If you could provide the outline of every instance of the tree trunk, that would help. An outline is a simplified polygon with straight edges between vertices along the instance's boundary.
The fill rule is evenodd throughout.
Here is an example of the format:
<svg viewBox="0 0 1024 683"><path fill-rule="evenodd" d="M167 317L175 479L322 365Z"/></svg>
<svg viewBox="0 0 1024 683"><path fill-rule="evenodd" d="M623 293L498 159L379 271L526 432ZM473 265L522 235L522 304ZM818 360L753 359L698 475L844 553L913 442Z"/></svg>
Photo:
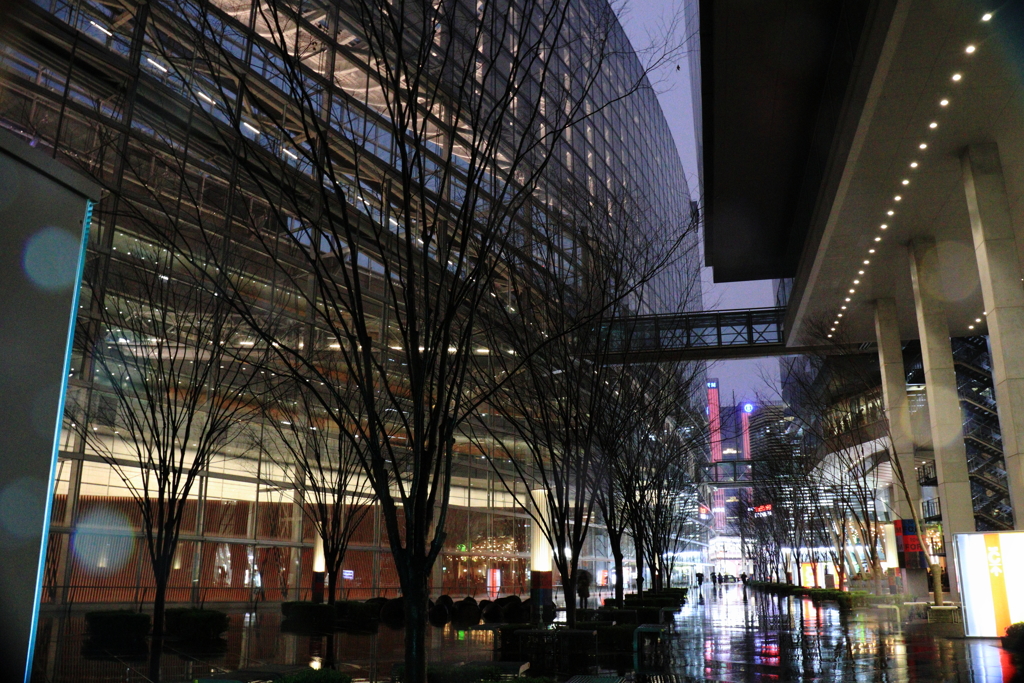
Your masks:
<svg viewBox="0 0 1024 683"><path fill-rule="evenodd" d="M575 628L576 622L576 573L574 572L570 580L563 579L563 591L565 596L566 608L566 621L568 628Z"/></svg>
<svg viewBox="0 0 1024 683"><path fill-rule="evenodd" d="M332 631L326 635L326 642L324 662L324 666L328 669L332 670L336 668L336 659L335 655L336 645L335 633Z"/></svg>
<svg viewBox="0 0 1024 683"><path fill-rule="evenodd" d="M149 679L154 683L160 683L160 665L164 635L164 622L166 602L166 592L170 562L164 558L160 558L154 565L155 588L153 621L149 667Z"/></svg>
<svg viewBox="0 0 1024 683"><path fill-rule="evenodd" d="M643 597L644 568L644 556L641 542L635 542L636 553L637 583L637 593L638 597Z"/></svg>
<svg viewBox="0 0 1024 683"><path fill-rule="evenodd" d="M407 569L411 574L403 584L403 593L405 613L405 669L403 677L404 683L427 683L426 633L427 625L427 589L425 572L418 565Z"/></svg>
<svg viewBox="0 0 1024 683"><path fill-rule="evenodd" d="M621 609L623 604L624 594L624 579L623 575L624 569L624 556L620 545L617 549L614 545L612 549L615 569L615 597Z"/></svg>
<svg viewBox="0 0 1024 683"><path fill-rule="evenodd" d="M328 565L327 580L328 584L327 589L327 603L333 606L336 602L336 594L337 582L339 574L339 570L337 566Z"/></svg>
<svg viewBox="0 0 1024 683"><path fill-rule="evenodd" d="M941 566L937 563L933 563L931 567L933 595L933 602L935 606L941 606L944 604L944 600L941 576Z"/></svg>

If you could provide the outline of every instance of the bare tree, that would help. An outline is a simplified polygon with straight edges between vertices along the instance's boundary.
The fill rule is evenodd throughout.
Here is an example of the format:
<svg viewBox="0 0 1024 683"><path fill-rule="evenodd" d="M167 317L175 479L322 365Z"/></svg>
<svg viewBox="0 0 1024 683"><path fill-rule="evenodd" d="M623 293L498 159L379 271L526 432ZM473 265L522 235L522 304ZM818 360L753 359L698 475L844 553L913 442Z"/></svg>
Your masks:
<svg viewBox="0 0 1024 683"><path fill-rule="evenodd" d="M645 434L651 432L648 427L649 405L651 401L648 381L650 372L659 373L657 366L639 366L636 373L625 369L615 374L608 385L598 388L606 394L604 400L608 402L608 415L598 426L597 439L604 461L601 477L595 489L595 499L608 535L615 568L615 597L621 605L624 596L625 542L630 524L632 507L631 502L636 500L643 475L641 463ZM654 387L663 386L664 382L657 382Z"/></svg>
<svg viewBox="0 0 1024 683"><path fill-rule="evenodd" d="M653 590L661 590L669 586L677 552L684 539L692 503L697 496L696 464L704 458L707 431L701 428L701 419L691 411L687 393L675 397L675 407L665 420L660 430L646 434L650 446L644 482L637 489L644 504L635 507L635 514L644 514L648 549L646 553L651 572Z"/></svg>
<svg viewBox="0 0 1024 683"><path fill-rule="evenodd" d="M677 424L675 417L685 403L698 369L680 364L636 364L628 359L609 376L608 384L596 387L605 394L602 399L607 403L604 419L597 425L597 439L602 458L601 474L594 493L601 518L607 531L610 548L615 567L615 598L622 601L624 590L625 549L624 542L646 478L653 468L651 449L667 449L677 442L679 434L666 433L675 429L684 430L687 439L692 435L692 427ZM692 471L686 473L690 482L694 479ZM679 474L687 469L680 464Z"/></svg>
<svg viewBox="0 0 1024 683"><path fill-rule="evenodd" d="M882 526L879 514L878 490L888 482L901 489L905 500L914 500L910 493L913 482L908 482L898 457L892 451L891 429L881 404L880 392L870 393L878 382L875 360L864 355L838 333L832 333L828 325L819 323L812 326L812 335L821 353L799 360L804 367L788 373L788 398L794 417L804 434L803 449L814 459L815 467L808 474L818 496L823 489L829 492L833 511L830 516L824 512L828 505L819 505L818 519L831 518L829 526L822 530L822 538L830 538L830 552L841 573L852 545L862 547L876 591L880 590ZM941 572L928 553L923 553L932 575L934 604L942 604ZM922 530L918 510L909 505L917 530ZM842 573L839 581L846 583Z"/></svg>
<svg viewBox="0 0 1024 683"><path fill-rule="evenodd" d="M298 493L303 514L311 522L320 541L326 569L328 604L334 604L341 584L342 568L348 547L354 535L372 507L375 497L371 486L361 467L364 455L356 449L358 441L336 433L337 421L328 415L321 402L311 391L308 382L299 382L289 375L275 386L263 408L265 424L269 426L270 437L262 440L261 446L281 471L292 473L292 485ZM337 376L330 370L338 370L334 352L327 350L319 366L327 376ZM356 396L348 396L349 401L358 404ZM340 414L340 407L332 411ZM267 481L273 486L279 482Z"/></svg>
<svg viewBox="0 0 1024 683"><path fill-rule="evenodd" d="M192 126L201 120L207 146L233 169L223 210L231 238L245 243L274 289L259 309L242 302L238 280L227 281L224 293L294 376L303 380L351 444L378 499L406 605L406 675L411 682L424 680L427 580L443 545L454 444L460 428L489 393L472 378L487 375L475 336L484 310L507 302L511 262L525 257L521 250L548 213L557 213L562 170L548 168L568 157L573 138L582 139L586 120L648 85L608 5L524 1L408 3L380 0L346 3L274 0L249 4L172 0L151 9L154 58L194 103L188 115ZM262 325L266 309L296 311L315 332L305 346ZM358 407L340 398L347 393L317 367L316 352L325 347L337 349L346 381L357 389ZM190 235L204 259L215 257L226 230L201 225ZM595 87L613 69L618 85L611 90Z"/></svg>
<svg viewBox="0 0 1024 683"><path fill-rule="evenodd" d="M501 324L492 325L493 362L500 385L491 403L510 431L500 432L486 422L493 447L484 450L513 465L511 477L503 467L494 468L509 492L515 491L514 480L522 482L527 490L542 489L547 512L533 517L550 543L564 589L568 624L575 624L575 583L581 552L595 514L609 460L601 450L600 428L613 418L610 386L627 372L616 364L623 351L621 329L632 311L648 306L652 280L682 257L691 226L687 223L672 225L642 224L638 218L651 216L640 203L626 197L597 207L585 196L577 202L563 205L563 221L546 225L545 237L531 245L545 259L539 264L522 262L523 275L509 280L513 284ZM531 492L529 501L521 501L528 510L538 509Z"/></svg>
<svg viewBox="0 0 1024 683"><path fill-rule="evenodd" d="M880 525L875 521L877 490L884 479L891 479L891 484L901 490L904 500L911 501L918 497L910 493L917 485L903 469L900 459L894 451L891 425L882 405L881 391L874 391L874 409L860 401L847 401L837 387L874 387L878 382L873 361L858 355L842 334L826 332L827 325L819 323L812 328L817 344L825 351L813 363L831 370L832 393L840 395L828 405L820 407L825 419L821 420L827 435L832 435L830 444L838 453L834 468L836 478L841 479L847 488L846 500L850 518L855 521L853 533L874 546L879 544ZM933 603L943 605L941 568L928 551L921 553L931 574ZM917 505L907 505L920 537L924 529ZM869 562L879 563L877 548L873 548L868 554ZM890 477L882 478L878 470L888 465ZM880 583L880 572L875 570L875 580ZM879 450L877 443L884 443L883 450ZM874 520L869 526L863 520Z"/></svg>
<svg viewBox="0 0 1024 683"><path fill-rule="evenodd" d="M653 583L657 586L662 582L664 571L671 572L675 550L683 536L683 527L688 522L686 501L695 495L696 461L702 455L707 433L689 412L691 395L700 368L685 365L625 364L603 389L609 407L606 417L598 426L598 440L604 461L601 479L596 491L597 503L608 531L616 566L616 597L621 599L623 591L623 538L628 532L632 535L638 568L642 573L645 562L651 567Z"/></svg>
<svg viewBox="0 0 1024 683"><path fill-rule="evenodd" d="M264 388L262 369L266 367L266 349L252 343L252 334L217 290L217 274L195 269L181 259L171 243L138 241L111 262L105 283L107 296L79 329L75 342L93 372L92 406L73 400L68 403L68 420L87 446L110 466L135 502L155 583L154 618L149 676L159 681L166 593L183 521L199 481L215 455L223 453L243 423L257 412L255 407ZM87 276L84 286L94 287L95 270Z"/></svg>

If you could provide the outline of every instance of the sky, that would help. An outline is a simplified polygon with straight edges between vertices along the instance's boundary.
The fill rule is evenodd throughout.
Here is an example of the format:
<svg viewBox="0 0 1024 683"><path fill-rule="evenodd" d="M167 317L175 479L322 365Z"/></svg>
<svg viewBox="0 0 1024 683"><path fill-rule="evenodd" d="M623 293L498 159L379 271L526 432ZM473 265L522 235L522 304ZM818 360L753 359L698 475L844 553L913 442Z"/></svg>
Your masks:
<svg viewBox="0 0 1024 683"><path fill-rule="evenodd" d="M700 190L688 56L684 49L665 61L650 76L679 152L692 197L698 197ZM651 46L668 43L682 46L689 31L696 29L683 24L683 0L627 0L619 9L620 18L633 45L644 58L652 53ZM717 362L708 366L708 378L718 378L723 405L760 400L778 400L779 369L777 358ZM714 284L711 268L701 268L704 309L729 309L774 306L774 296L771 281ZM666 37L667 27L672 27L671 34Z"/></svg>

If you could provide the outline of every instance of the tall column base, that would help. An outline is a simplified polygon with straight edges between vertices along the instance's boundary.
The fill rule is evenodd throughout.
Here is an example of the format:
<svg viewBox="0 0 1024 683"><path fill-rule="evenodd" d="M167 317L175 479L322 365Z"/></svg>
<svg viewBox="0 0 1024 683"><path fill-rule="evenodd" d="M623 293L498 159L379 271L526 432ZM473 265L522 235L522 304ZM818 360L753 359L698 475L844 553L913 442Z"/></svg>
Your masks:
<svg viewBox="0 0 1024 683"><path fill-rule="evenodd" d="M553 571L531 571L531 590L530 594L531 606L531 623L538 625L545 623L544 612L544 607L553 601Z"/></svg>
<svg viewBox="0 0 1024 683"><path fill-rule="evenodd" d="M902 569L903 574L904 590L907 595L917 598L927 598L931 591L927 569Z"/></svg>
<svg viewBox="0 0 1024 683"><path fill-rule="evenodd" d="M326 572L312 572L312 595L311 599L313 603L319 604L324 602L325 586Z"/></svg>

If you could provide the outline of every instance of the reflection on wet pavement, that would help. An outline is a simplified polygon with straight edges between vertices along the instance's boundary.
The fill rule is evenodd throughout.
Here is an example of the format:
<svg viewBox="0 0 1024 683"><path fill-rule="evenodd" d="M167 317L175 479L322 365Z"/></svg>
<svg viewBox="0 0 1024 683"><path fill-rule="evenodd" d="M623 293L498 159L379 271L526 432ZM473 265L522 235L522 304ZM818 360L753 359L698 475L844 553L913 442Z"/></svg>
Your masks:
<svg viewBox="0 0 1024 683"><path fill-rule="evenodd" d="M359 680L390 681L391 668L404 657L404 631L381 626L375 634L336 634L330 637L289 634L281 631L281 616L277 604L260 605L258 612L229 612L229 628L220 647L213 652L188 650L170 642L165 649L161 665L163 683L184 683L213 674L243 669L282 674L306 668L312 663L329 666L332 649L336 668ZM36 668L32 683L98 683L110 681L125 683L145 683L146 654L102 651L89 647L83 613L42 614L35 656ZM428 629L431 662L491 661L494 635L488 630L459 630L448 626L443 629Z"/></svg>
<svg viewBox="0 0 1024 683"><path fill-rule="evenodd" d="M736 586L703 588L703 600L691 601L678 613L666 652L666 673L676 674L660 680L741 683L774 681L972 683L1024 683L1024 673L1018 673L1009 655L992 639L948 639L905 633L899 624L866 610L842 614L833 606L814 606L810 601L765 595ZM366 681L390 681L391 666L403 659L403 632L381 627L376 635L338 635L331 639L282 633L276 605L265 605L257 613L231 613L231 625L221 651L210 653L176 651L172 645L163 660L165 683L188 682L211 672L244 669L284 672L306 667L315 660L328 664L332 647L338 668ZM98 657L84 649L84 620L80 614L43 616L35 660L46 669L35 681L144 681L144 657ZM461 631L450 628L429 630L430 660L451 662L491 660L493 636L488 630Z"/></svg>
<svg viewBox="0 0 1024 683"><path fill-rule="evenodd" d="M703 600L690 601L676 618L671 669L689 681L756 682L768 681L873 682L893 682L1024 683L1024 675L1018 674L1009 655L992 639L950 639L905 634L899 624L862 610L843 614L833 606L814 606L810 600L773 597L737 585L725 587L703 586Z"/></svg>

